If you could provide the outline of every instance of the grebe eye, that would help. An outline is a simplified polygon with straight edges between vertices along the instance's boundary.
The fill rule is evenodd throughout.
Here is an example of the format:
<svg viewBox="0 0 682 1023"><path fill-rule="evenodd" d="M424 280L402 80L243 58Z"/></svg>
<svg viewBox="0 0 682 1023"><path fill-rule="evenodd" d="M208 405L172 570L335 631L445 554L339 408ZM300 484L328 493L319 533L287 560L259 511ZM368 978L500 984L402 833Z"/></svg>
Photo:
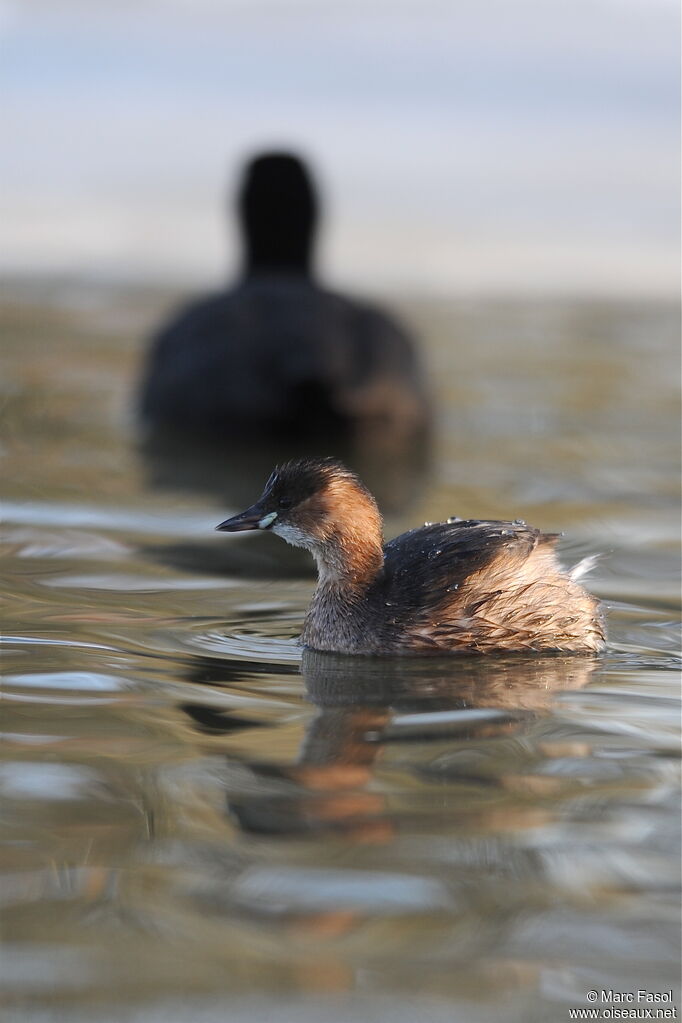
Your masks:
<svg viewBox="0 0 682 1023"><path fill-rule="evenodd" d="M290 508L293 502L291 497L281 497L278 501L278 507L281 509L286 509Z"/></svg>

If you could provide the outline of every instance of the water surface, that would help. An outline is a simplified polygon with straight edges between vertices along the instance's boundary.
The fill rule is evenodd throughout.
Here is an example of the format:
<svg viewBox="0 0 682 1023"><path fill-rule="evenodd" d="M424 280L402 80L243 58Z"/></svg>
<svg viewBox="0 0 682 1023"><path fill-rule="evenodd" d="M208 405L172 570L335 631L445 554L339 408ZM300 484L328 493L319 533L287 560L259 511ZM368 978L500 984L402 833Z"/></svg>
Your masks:
<svg viewBox="0 0 682 1023"><path fill-rule="evenodd" d="M678 983L679 798L677 401L674 310L655 305L492 301L406 304L406 313L423 332L440 408L431 455L402 472L398 460L358 455L387 512L387 533L448 515L522 517L546 529L565 530L564 558L604 553L590 582L608 608L610 643L604 658L525 657L376 660L303 654L295 642L313 585L309 565L275 538L214 535L212 526L256 496L276 453L226 446L206 469L178 443L164 450L136 445L129 405L141 334L161 308L159 296L74 290L4 302L5 514L5 687L2 724L4 996L9 1020L369 1020L565 1020L591 989L666 991Z"/></svg>

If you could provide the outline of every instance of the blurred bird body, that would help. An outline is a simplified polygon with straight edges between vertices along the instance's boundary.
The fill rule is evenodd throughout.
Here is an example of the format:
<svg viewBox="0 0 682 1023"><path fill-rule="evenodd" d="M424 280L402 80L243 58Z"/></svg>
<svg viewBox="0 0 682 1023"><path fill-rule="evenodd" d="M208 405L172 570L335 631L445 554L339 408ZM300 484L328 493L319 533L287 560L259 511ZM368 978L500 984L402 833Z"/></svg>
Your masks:
<svg viewBox="0 0 682 1023"><path fill-rule="evenodd" d="M251 435L285 433L304 435L317 430L341 431L377 425L411 432L424 426L428 414L425 390L413 345L404 330L381 310L320 287L311 274L318 199L304 167L295 157L273 153L255 160L250 166L240 198L240 212L245 245L243 278L234 288L191 304L160 332L151 348L142 385L139 411L150 426L176 426L191 432L213 432L239 424L247 427Z"/></svg>

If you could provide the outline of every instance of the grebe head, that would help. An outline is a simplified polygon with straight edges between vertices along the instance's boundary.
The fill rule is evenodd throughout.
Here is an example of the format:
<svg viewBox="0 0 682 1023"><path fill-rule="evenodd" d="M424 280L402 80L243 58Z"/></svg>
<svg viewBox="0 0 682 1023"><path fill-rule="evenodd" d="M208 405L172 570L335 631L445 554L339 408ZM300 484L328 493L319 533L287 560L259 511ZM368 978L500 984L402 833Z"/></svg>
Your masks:
<svg viewBox="0 0 682 1023"><path fill-rule="evenodd" d="M261 529L272 531L293 545L303 547L311 551L317 560L321 575L357 574L361 563L376 569L377 556L382 561L382 528L381 517L373 497L354 473L333 458L294 460L276 468L268 479L262 495L252 507L216 526L218 530L232 532Z"/></svg>

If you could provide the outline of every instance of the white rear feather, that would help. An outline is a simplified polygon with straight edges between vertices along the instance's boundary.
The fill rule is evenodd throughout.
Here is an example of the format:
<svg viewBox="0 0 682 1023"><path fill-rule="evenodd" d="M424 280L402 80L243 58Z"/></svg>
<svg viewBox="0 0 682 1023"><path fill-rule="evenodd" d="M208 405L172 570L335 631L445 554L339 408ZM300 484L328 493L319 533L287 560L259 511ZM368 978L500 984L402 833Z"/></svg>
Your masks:
<svg viewBox="0 0 682 1023"><path fill-rule="evenodd" d="M572 581L576 581L593 570L596 565L601 558L601 554L593 554L582 559L569 570L568 574Z"/></svg>

